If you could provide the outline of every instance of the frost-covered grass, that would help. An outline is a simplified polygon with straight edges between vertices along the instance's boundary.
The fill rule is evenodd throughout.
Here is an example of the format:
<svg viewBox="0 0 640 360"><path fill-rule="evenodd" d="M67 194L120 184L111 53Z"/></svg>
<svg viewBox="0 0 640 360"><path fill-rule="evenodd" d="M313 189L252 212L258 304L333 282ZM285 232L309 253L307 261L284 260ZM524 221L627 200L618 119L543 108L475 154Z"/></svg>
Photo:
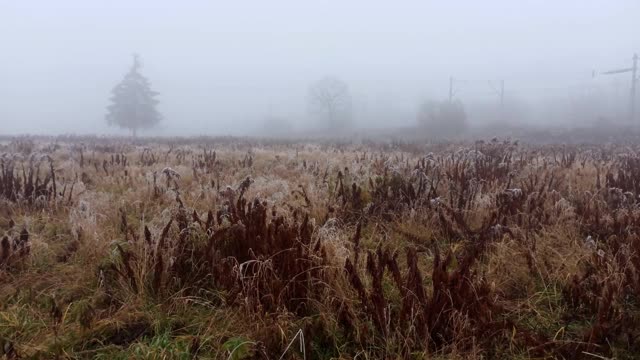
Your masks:
<svg viewBox="0 0 640 360"><path fill-rule="evenodd" d="M427 358L636 357L638 353L640 282L640 212L638 206L640 163L636 148L625 146L538 146L499 141L452 144L307 142L225 138L148 140L102 139L30 140L22 138L2 144L4 172L0 178L0 236L6 239L0 251L0 349L7 358L217 358L221 359L278 358ZM29 168L38 191L29 191ZM11 177L11 198L5 190Z"/></svg>

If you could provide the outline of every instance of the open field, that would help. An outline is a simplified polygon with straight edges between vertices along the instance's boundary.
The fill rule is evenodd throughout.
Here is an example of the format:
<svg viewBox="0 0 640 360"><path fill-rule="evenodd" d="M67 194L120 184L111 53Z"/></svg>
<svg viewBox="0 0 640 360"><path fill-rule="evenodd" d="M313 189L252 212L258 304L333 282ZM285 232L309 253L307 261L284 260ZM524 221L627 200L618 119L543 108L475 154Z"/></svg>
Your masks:
<svg viewBox="0 0 640 360"><path fill-rule="evenodd" d="M4 358L217 359L541 358L628 359L640 357L640 148L636 145L533 145L495 139L456 144L254 140L246 138L135 140L100 138L37 139L9 138L0 145L0 353Z"/></svg>

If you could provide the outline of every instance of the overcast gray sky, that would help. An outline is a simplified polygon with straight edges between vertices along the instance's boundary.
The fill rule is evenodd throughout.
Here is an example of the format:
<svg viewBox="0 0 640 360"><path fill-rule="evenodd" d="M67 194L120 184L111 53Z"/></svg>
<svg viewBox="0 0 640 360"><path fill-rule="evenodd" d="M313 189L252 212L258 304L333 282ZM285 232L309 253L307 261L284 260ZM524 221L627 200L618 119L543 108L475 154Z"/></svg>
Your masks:
<svg viewBox="0 0 640 360"><path fill-rule="evenodd" d="M256 128L268 113L289 118L298 125L305 121L308 84L325 75L335 75L348 83L353 94L360 125L381 126L381 119L366 116L383 107L409 115L424 98L445 98L450 74L467 82L460 82L459 96L463 100L492 97L486 79L504 79L508 93L525 98L556 91L561 94L568 88L591 82L591 71L628 66L633 52L640 51L640 0L583 0L383 1L178 1L0 0L0 133L126 133L106 126L104 117L110 91L129 68L133 51L142 55L144 72L159 93L164 121L155 134L239 134ZM405 125L409 117L398 116L398 121Z"/></svg>

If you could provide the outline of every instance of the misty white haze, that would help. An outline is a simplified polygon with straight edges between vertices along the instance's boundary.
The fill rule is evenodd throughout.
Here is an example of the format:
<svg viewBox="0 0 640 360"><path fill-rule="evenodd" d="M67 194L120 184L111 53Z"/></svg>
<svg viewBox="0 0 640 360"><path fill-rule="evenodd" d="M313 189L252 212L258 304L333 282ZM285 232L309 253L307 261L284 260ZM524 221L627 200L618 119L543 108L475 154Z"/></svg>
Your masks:
<svg viewBox="0 0 640 360"><path fill-rule="evenodd" d="M549 1L414 1L396 2L350 1L101 1L62 0L54 1L0 1L0 134L128 134L125 130L109 127L104 118L110 92L131 65L133 52L140 54L144 65L141 71L159 94L162 121L156 129L144 131L142 135L192 135L259 134L266 116L284 117L298 129L314 127L307 114L307 95L310 84L329 74L346 82L352 92L355 123L358 127L414 126L419 104L426 99L446 99L450 75L457 79L455 95L469 106L475 103L489 105L500 102L492 87L505 80L505 99L516 99L529 109L526 121L534 125L555 123L550 98L568 102L586 92L628 103L628 75L592 77L592 72L628 67L634 52L640 51L640 0L596 1L581 0ZM618 108L599 115L613 117L622 116ZM480 121L469 111L469 121Z"/></svg>

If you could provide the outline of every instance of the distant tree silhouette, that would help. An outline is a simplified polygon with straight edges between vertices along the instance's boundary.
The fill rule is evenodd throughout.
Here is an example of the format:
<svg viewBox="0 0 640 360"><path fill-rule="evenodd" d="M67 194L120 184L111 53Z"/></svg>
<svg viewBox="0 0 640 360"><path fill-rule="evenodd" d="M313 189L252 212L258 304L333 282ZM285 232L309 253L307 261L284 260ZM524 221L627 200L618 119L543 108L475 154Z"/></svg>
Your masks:
<svg viewBox="0 0 640 360"><path fill-rule="evenodd" d="M352 100L349 89L347 84L341 80L333 77L325 77L312 84L309 90L308 99L308 109L310 114L322 122L324 127L335 130L347 128L351 126L352 118Z"/></svg>
<svg viewBox="0 0 640 360"><path fill-rule="evenodd" d="M162 117L156 109L158 102L155 98L159 93L151 90L149 81L144 76L140 74L139 70L142 66L139 56L135 54L133 60L133 65L120 83L114 87L110 101L113 103L107 107L108 112L106 118L108 124L113 125L130 130L134 138L137 134L138 129L150 128L158 124Z"/></svg>

